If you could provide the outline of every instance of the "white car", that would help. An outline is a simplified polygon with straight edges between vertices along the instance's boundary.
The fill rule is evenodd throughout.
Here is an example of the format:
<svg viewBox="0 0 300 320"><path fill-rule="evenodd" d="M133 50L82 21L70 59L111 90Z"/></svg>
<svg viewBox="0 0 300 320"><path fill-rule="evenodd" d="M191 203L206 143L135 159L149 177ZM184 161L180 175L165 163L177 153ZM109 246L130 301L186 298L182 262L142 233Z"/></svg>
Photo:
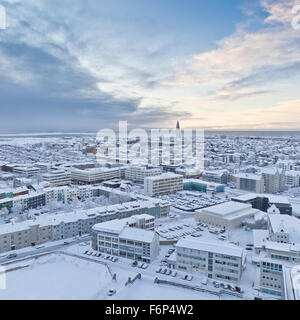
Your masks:
<svg viewBox="0 0 300 320"><path fill-rule="evenodd" d="M192 281L193 277L194 276L188 275L186 279L188 281Z"/></svg>

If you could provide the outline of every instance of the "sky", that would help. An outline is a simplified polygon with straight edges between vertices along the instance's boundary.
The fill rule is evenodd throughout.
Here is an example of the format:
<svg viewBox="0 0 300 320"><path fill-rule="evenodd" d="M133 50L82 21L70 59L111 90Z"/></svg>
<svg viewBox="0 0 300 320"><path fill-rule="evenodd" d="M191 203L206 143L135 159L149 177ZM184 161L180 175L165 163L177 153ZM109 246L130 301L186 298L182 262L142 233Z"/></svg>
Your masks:
<svg viewBox="0 0 300 320"><path fill-rule="evenodd" d="M55 132L93 132L105 128L116 128L119 121L127 121L130 128L174 128L179 119L183 128L203 128L207 130L300 130L300 29L293 28L291 23L296 14L291 9L296 5L300 5L300 0L69 0L0 0L6 11L6 30L0 30L0 133Z"/></svg>

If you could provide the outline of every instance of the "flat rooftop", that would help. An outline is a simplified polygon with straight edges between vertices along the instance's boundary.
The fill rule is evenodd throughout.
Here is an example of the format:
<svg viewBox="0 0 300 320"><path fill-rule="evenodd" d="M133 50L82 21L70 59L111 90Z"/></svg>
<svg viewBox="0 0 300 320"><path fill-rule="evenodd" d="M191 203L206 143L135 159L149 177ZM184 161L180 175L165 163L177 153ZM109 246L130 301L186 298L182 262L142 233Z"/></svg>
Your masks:
<svg viewBox="0 0 300 320"><path fill-rule="evenodd" d="M203 251L216 253L228 255L237 257L242 258L244 250L243 248L236 246L232 244L226 243L219 241L205 241L193 239L180 239L177 244L176 247L181 247L186 248Z"/></svg>

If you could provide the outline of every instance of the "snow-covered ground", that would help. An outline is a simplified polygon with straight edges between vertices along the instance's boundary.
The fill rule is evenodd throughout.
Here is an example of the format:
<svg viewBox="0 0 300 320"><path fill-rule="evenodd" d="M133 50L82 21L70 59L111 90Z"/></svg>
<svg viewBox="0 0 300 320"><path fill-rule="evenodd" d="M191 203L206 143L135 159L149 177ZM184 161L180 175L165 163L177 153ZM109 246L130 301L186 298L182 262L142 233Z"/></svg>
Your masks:
<svg viewBox="0 0 300 320"><path fill-rule="evenodd" d="M0 290L0 300L15 299L26 299L24 300L35 299L41 300L48 299L52 300L55 299L93 299L101 292L105 291L112 281L108 271L105 266L63 255L52 254L48 256L33 260L25 261L9 267L10 268L21 265L23 266L30 265L27 267L6 273L6 290Z"/></svg>

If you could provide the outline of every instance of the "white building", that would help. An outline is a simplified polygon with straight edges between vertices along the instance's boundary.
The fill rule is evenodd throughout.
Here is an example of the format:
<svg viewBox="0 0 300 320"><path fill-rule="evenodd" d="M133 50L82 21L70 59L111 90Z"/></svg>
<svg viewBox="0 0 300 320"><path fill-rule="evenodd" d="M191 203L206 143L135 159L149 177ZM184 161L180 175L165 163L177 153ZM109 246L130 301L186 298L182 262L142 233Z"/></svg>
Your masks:
<svg viewBox="0 0 300 320"><path fill-rule="evenodd" d="M139 166L129 166L131 167L126 167L125 172L125 179L130 180L137 182L144 183L144 181L145 177L156 176L160 175L161 173L161 169L159 168L150 168Z"/></svg>
<svg viewBox="0 0 300 320"><path fill-rule="evenodd" d="M293 188L298 187L300 186L300 171L290 170L285 172L285 181L286 185Z"/></svg>
<svg viewBox="0 0 300 320"><path fill-rule="evenodd" d="M113 255L144 262L151 263L157 256L159 252L159 235L154 230L154 217L144 214L145 215L134 216L120 220L114 220L94 225L92 229L93 240L92 245L93 249L103 253Z"/></svg>
<svg viewBox="0 0 300 320"><path fill-rule="evenodd" d="M300 220L295 217L287 215L269 214L268 217L268 223L269 237L271 241L282 243L300 243Z"/></svg>
<svg viewBox="0 0 300 320"><path fill-rule="evenodd" d="M260 252L259 259L260 263L259 282L259 287L262 292L268 294L279 297L283 299L285 298L285 289L284 272L284 268L292 268L297 266L300 262L300 244L295 244L279 243L271 241L266 241L264 244L264 251Z"/></svg>
<svg viewBox="0 0 300 320"><path fill-rule="evenodd" d="M127 218L133 216L142 215L142 219L144 214L151 216L152 220L149 218L145 219L151 221L149 223L145 221L145 225L150 228L154 216L160 217L160 208L159 204L148 201L136 201L126 203L84 210L79 210L75 212L55 215L44 215L36 217L34 220L27 220L22 222L5 224L0 224L0 253L37 245L48 242L60 240L91 233L92 227L96 224L111 220Z"/></svg>
<svg viewBox="0 0 300 320"><path fill-rule="evenodd" d="M234 176L236 180L236 185L237 189L244 190L251 192L258 193L264 193L264 180L262 175L258 175L245 173L240 173L236 175L234 175Z"/></svg>
<svg viewBox="0 0 300 320"><path fill-rule="evenodd" d="M277 168L262 168L261 171L262 176L263 176L265 188L265 192L268 193L274 194L275 193L282 192L284 191L285 183L285 174L283 169Z"/></svg>
<svg viewBox="0 0 300 320"><path fill-rule="evenodd" d="M144 191L145 195L152 197L158 196L161 195L165 195L178 192L183 190L183 176L179 175L170 172L168 173L162 174L158 176L149 177L145 178L144 183Z"/></svg>
<svg viewBox="0 0 300 320"><path fill-rule="evenodd" d="M261 210L253 209L251 205L232 201L224 203L218 205L202 209L196 210L195 214L195 218L197 222L209 224L215 226L219 228L223 228L229 230L240 227L245 220L249 218L254 216L255 214L260 212Z"/></svg>
<svg viewBox="0 0 300 320"><path fill-rule="evenodd" d="M36 175L40 173L40 168L36 167L22 166L15 166L13 170L14 173L22 175L28 177Z"/></svg>
<svg viewBox="0 0 300 320"><path fill-rule="evenodd" d="M121 172L121 168L106 168L102 167L100 168L91 168L82 170L80 169L72 168L71 171L71 178L72 182L80 184L91 184L98 183L103 181L121 177L122 173Z"/></svg>
<svg viewBox="0 0 300 320"><path fill-rule="evenodd" d="M53 187L60 186L69 185L71 182L71 176L70 172L63 170L55 170L48 173L43 174L43 181L47 182L49 186Z"/></svg>
<svg viewBox="0 0 300 320"><path fill-rule="evenodd" d="M179 270L184 270L188 272L202 273L209 278L221 281L237 283L240 281L245 261L245 257L243 248L233 245L221 242L213 241L208 242L191 239L180 239L176 246L177 250L176 267Z"/></svg>

